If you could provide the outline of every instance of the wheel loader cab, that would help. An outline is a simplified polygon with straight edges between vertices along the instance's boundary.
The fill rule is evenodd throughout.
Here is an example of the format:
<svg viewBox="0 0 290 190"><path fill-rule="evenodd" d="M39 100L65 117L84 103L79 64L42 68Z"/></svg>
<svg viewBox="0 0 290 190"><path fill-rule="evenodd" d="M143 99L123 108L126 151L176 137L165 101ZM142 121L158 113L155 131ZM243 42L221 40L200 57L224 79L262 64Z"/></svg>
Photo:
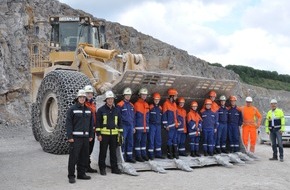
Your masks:
<svg viewBox="0 0 290 190"><path fill-rule="evenodd" d="M79 43L91 44L94 47L100 48L102 45L103 47L106 42L104 26L101 22L91 22L91 19L88 17L50 17L51 30L50 47L58 51L65 51L63 52L71 51L75 51Z"/></svg>

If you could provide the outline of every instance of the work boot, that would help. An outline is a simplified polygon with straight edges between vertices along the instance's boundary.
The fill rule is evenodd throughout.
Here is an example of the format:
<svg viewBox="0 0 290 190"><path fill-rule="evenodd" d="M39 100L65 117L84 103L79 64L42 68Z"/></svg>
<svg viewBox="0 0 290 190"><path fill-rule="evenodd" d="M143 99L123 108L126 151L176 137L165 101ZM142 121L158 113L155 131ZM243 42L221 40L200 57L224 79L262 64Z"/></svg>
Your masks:
<svg viewBox="0 0 290 190"><path fill-rule="evenodd" d="M133 163L137 163L135 162L137 161L132 158L128 159L127 157L126 162Z"/></svg>
<svg viewBox="0 0 290 190"><path fill-rule="evenodd" d="M198 151L195 151L195 153L196 157L200 157L201 156Z"/></svg>
<svg viewBox="0 0 290 190"><path fill-rule="evenodd" d="M89 166L87 170L88 173L97 173L99 172L95 169L91 168L91 166Z"/></svg>
<svg viewBox="0 0 290 190"><path fill-rule="evenodd" d="M183 156L187 157L189 155L185 152L181 152L180 151L179 156Z"/></svg>
<svg viewBox="0 0 290 190"><path fill-rule="evenodd" d="M192 157L196 157L195 151L191 151L190 157L191 156Z"/></svg>
<svg viewBox="0 0 290 190"><path fill-rule="evenodd" d="M273 160L278 160L278 158L274 156L274 157L268 159L272 161Z"/></svg>
<svg viewBox="0 0 290 190"><path fill-rule="evenodd" d="M166 158L162 155L156 155L155 158L164 159Z"/></svg>
<svg viewBox="0 0 290 190"><path fill-rule="evenodd" d="M91 178L92 177L85 175L87 174L82 174L84 175L78 175L77 178L78 179L86 180L90 180Z"/></svg>
<svg viewBox="0 0 290 190"><path fill-rule="evenodd" d="M121 170L118 168L114 168L116 169L112 169L111 173L117 174L121 175L119 174L122 174Z"/></svg>
<svg viewBox="0 0 290 190"><path fill-rule="evenodd" d="M154 156L149 156L149 160L154 160Z"/></svg>
<svg viewBox="0 0 290 190"><path fill-rule="evenodd" d="M228 151L226 149L222 149L222 151L220 152L228 154Z"/></svg>
<svg viewBox="0 0 290 190"><path fill-rule="evenodd" d="M206 152L204 152L204 156L208 156L208 153Z"/></svg>
<svg viewBox="0 0 290 190"><path fill-rule="evenodd" d="M69 183L75 183L76 182L75 177L69 177Z"/></svg>
<svg viewBox="0 0 290 190"><path fill-rule="evenodd" d="M100 169L100 175L106 175L106 170L104 169Z"/></svg>
<svg viewBox="0 0 290 190"><path fill-rule="evenodd" d="M172 150L172 146L167 146L167 155L168 159L173 159Z"/></svg>
<svg viewBox="0 0 290 190"><path fill-rule="evenodd" d="M179 155L178 148L177 146L173 146L173 154L174 158L179 159Z"/></svg>
<svg viewBox="0 0 290 190"><path fill-rule="evenodd" d="M139 157L136 157L136 161L140 162L144 162L143 158L141 156L137 156Z"/></svg>
<svg viewBox="0 0 290 190"><path fill-rule="evenodd" d="M209 156L213 156L213 152L209 152Z"/></svg>
<svg viewBox="0 0 290 190"><path fill-rule="evenodd" d="M221 154L221 149L220 148L216 148L216 154Z"/></svg>
<svg viewBox="0 0 290 190"><path fill-rule="evenodd" d="M280 158L280 162L284 162L284 159L282 158Z"/></svg>
<svg viewBox="0 0 290 190"><path fill-rule="evenodd" d="M149 159L147 155L143 155L145 156L142 156L143 160L145 161L149 161Z"/></svg>

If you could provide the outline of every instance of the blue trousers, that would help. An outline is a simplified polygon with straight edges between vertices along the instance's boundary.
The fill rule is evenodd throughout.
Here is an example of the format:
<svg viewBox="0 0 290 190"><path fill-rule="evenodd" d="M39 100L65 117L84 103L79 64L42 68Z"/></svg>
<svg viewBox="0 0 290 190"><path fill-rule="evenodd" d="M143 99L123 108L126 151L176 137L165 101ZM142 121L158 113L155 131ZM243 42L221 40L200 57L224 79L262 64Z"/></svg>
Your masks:
<svg viewBox="0 0 290 190"><path fill-rule="evenodd" d="M149 125L148 142L148 155L149 157L158 156L162 156L161 147L162 143L161 132L161 125L155 124L151 124ZM155 155L154 153L155 151Z"/></svg>
<svg viewBox="0 0 290 190"><path fill-rule="evenodd" d="M201 129L203 130L203 148L204 152L211 153L213 153L214 147L214 128L205 128Z"/></svg>
<svg viewBox="0 0 290 190"><path fill-rule="evenodd" d="M129 126L124 126L123 129L123 133L124 141L122 145L122 150L124 157L124 159L132 159L133 149L133 144L134 132L134 128Z"/></svg>
<svg viewBox="0 0 290 190"><path fill-rule="evenodd" d="M221 149L226 149L226 145L227 133L227 124L224 124L220 123L219 127L217 129L216 139L215 144L217 149L223 148Z"/></svg>
<svg viewBox="0 0 290 190"><path fill-rule="evenodd" d="M178 140L178 149L180 154L184 154L186 152L185 145L186 137L186 133L183 133L177 132L178 134L177 133L178 138L177 142Z"/></svg>
<svg viewBox="0 0 290 190"><path fill-rule="evenodd" d="M228 127L228 131L230 146L231 151L236 152L238 152L240 149L239 144L240 146L240 133L239 126L236 124L229 124Z"/></svg>
<svg viewBox="0 0 290 190"><path fill-rule="evenodd" d="M136 130L135 137L135 155L136 157L140 157L143 156L141 157L147 156L146 152L147 136L147 132L145 132L142 130Z"/></svg>
<svg viewBox="0 0 290 190"><path fill-rule="evenodd" d="M177 129L175 127L170 127L168 132L167 130L168 135L166 136L168 137L167 140L167 145L169 146L173 146L171 145L177 146L178 143L177 142L178 138L177 140Z"/></svg>
<svg viewBox="0 0 290 190"><path fill-rule="evenodd" d="M188 136L190 137L190 149L191 153L193 151L199 151L199 146L200 136L192 135Z"/></svg>
<svg viewBox="0 0 290 190"><path fill-rule="evenodd" d="M272 156L277 158L277 143L278 141L279 152L280 156L279 154L280 159L283 159L283 148L282 139L282 135L279 130L281 129L275 128L271 130L270 131L270 137L272 145L273 154L274 155Z"/></svg>

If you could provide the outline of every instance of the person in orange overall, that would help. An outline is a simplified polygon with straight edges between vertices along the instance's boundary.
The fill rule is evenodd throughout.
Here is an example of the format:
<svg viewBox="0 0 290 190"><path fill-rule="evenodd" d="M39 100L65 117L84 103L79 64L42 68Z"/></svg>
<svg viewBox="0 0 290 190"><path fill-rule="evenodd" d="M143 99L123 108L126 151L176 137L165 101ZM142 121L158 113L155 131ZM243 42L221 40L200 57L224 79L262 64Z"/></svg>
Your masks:
<svg viewBox="0 0 290 190"><path fill-rule="evenodd" d="M177 137L178 147L179 155L182 156L188 156L186 152L185 145L186 137L187 133L186 120L186 116L187 112L186 111L184 108L185 100L183 97L181 97L177 99L178 104L177 108L177 112L179 124L177 131Z"/></svg>
<svg viewBox="0 0 290 190"><path fill-rule="evenodd" d="M164 103L162 109L163 113L162 118L162 123L164 127L167 131L168 132L167 137L167 156L169 159L173 159L173 155L177 160L179 158L177 144L177 130L178 126L177 111L177 106L175 102L177 98L178 91L172 88L168 90L168 98Z"/></svg>
<svg viewBox="0 0 290 190"><path fill-rule="evenodd" d="M212 102L211 110L215 113L219 110L220 107L215 101L217 95L215 91L213 90L209 92L209 98ZM205 103L200 111L201 112L205 111Z"/></svg>
<svg viewBox="0 0 290 190"><path fill-rule="evenodd" d="M191 104L191 108L189 113L187 115L187 121L188 133L190 140L190 149L191 153L190 156L195 157L200 157L199 150L199 146L200 136L202 128L202 120L198 112L197 111L198 103L195 101L194 100Z"/></svg>
<svg viewBox="0 0 290 190"><path fill-rule="evenodd" d="M136 161L142 162L150 160L149 159L146 151L147 139L147 134L149 131L149 105L146 101L146 99L148 94L148 90L145 88L141 88L139 91L139 98L135 104L134 103L135 115L135 151Z"/></svg>
<svg viewBox="0 0 290 190"><path fill-rule="evenodd" d="M262 117L260 113L257 108L252 105L253 100L252 97L247 97L246 100L246 105L240 108L242 113L243 118L242 131L242 137L244 145L246 150L248 150L248 144L250 138L250 151L254 153L255 152L255 148L257 137L257 130L260 126Z"/></svg>

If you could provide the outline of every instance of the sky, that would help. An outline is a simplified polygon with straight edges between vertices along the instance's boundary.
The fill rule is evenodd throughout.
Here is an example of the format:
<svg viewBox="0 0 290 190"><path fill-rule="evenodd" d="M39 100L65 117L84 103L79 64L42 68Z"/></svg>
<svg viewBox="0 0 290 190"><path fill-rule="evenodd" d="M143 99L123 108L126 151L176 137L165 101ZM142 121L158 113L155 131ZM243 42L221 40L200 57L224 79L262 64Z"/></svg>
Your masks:
<svg viewBox="0 0 290 190"><path fill-rule="evenodd" d="M84 1L78 0L60 0L60 2L65 3L76 9L80 9L93 15L98 18L102 18L113 22L117 22L123 25L130 26L143 33L151 36L186 51L190 54L205 60L211 63L219 63L224 66L229 65L242 65L251 67L262 70L276 71L280 74L290 74L290 1L288 0L105 0L88 0Z"/></svg>

